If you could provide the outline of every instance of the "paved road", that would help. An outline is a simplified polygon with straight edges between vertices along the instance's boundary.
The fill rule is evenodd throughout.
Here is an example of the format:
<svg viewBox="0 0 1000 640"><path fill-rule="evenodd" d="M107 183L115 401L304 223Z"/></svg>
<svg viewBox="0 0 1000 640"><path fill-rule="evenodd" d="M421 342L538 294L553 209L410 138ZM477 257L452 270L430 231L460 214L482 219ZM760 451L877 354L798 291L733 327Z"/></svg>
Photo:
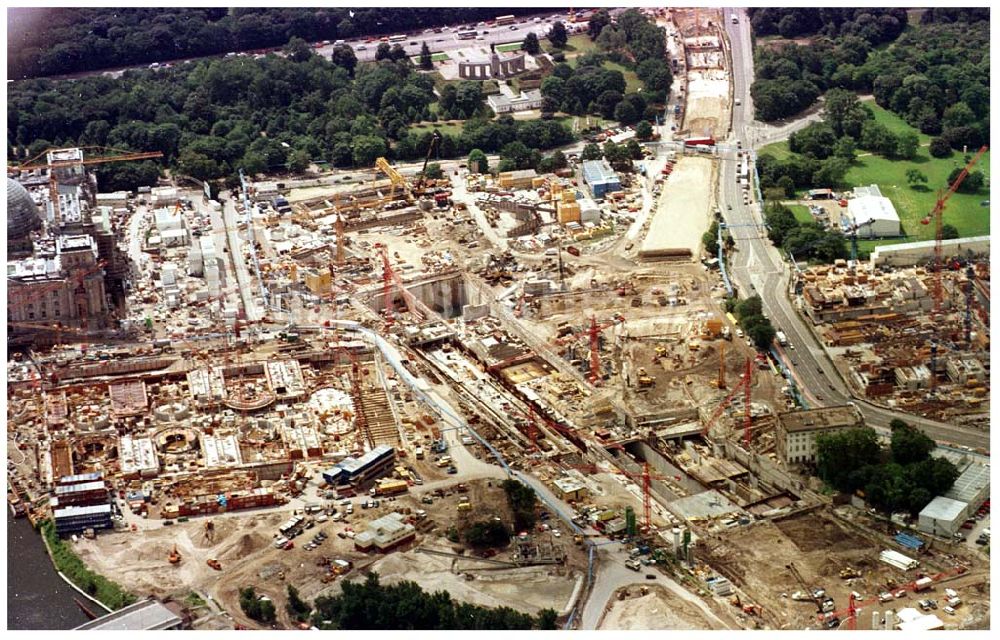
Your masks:
<svg viewBox="0 0 1000 640"><path fill-rule="evenodd" d="M781 257L777 249L768 241L761 225L762 221L759 203L744 207L736 176L736 162L723 158L720 174L720 200L728 206L723 211L726 223L733 226L732 234L736 242L736 252L732 259L730 277L744 295L761 294L765 311L776 327L784 331L795 349L787 354L794 376L809 406L828 406L855 402L869 425L884 431L892 419L900 418L920 428L935 440L964 446L989 448L989 434L981 431L887 410L854 397L810 329L797 313L789 297L790 267ZM773 135L807 124L808 120L798 121L778 130L770 131L753 122L753 110L749 87L753 79L752 49L749 23L742 9L726 9L726 16L735 11L741 16L738 24L726 23L726 29L732 45L734 94L743 104L734 107L732 145L737 140L756 141L756 146L774 141Z"/></svg>
<svg viewBox="0 0 1000 640"><path fill-rule="evenodd" d="M223 200L223 212L221 218L214 212L210 213L214 230L218 230L217 223L221 223L224 229L231 262L245 312L246 321L255 322L263 318L263 313L258 307L254 299L254 291L253 286L243 252L242 241L239 237L239 230L237 219L236 203L229 197L227 192L219 195Z"/></svg>

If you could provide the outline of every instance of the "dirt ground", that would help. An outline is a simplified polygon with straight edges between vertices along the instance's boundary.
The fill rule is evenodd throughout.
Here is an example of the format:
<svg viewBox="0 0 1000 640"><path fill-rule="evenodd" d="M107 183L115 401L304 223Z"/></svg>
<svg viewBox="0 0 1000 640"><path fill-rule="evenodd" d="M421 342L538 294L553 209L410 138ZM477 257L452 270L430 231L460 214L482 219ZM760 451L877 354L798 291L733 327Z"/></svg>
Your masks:
<svg viewBox="0 0 1000 640"><path fill-rule="evenodd" d="M834 599L838 611L846 609L851 590L859 592L865 601L884 590L887 582L903 584L915 578L878 561L878 552L886 546L877 539L869 539L820 509L776 522L769 521L711 536L704 541L712 566L735 583L756 603L763 607L769 624L778 629L801 629L817 625L815 604L790 599L792 592L803 589L786 566L793 562L810 587L822 587ZM939 616L949 627L982 614L981 603L973 602L974 589L959 593L967 603L955 618L937 611ZM917 595L909 592L904 599L869 607L869 610L916 607ZM859 571L863 577L853 580L840 579L839 572L847 566ZM870 612L859 615L858 628L870 627ZM958 579L980 584L984 578L970 575ZM928 596L932 598L943 598L943 584ZM923 570L933 573L929 566Z"/></svg>
<svg viewBox="0 0 1000 640"><path fill-rule="evenodd" d="M410 580L416 582L427 592L445 591L458 600L491 607L508 606L523 612L534 614L545 608L552 608L558 612L564 609L572 593L579 575L560 566L542 566L511 569L497 568L474 569L464 568L457 573L451 570L453 559L408 551L387 555L371 566L389 583ZM467 580L466 575L474 575L474 580Z"/></svg>
<svg viewBox="0 0 1000 640"><path fill-rule="evenodd" d="M696 607L657 585L643 588L649 592L643 595L640 587L633 586L625 589L627 594L625 600L614 600L599 627L602 630L641 630L658 629L681 630L704 630L714 628L714 624Z"/></svg>
<svg viewBox="0 0 1000 640"><path fill-rule="evenodd" d="M676 248L689 248L695 260L700 255L701 237L710 225L712 196L714 180L713 161L708 158L691 156L679 159L672 174L667 178L654 216L641 248L642 252Z"/></svg>
<svg viewBox="0 0 1000 640"><path fill-rule="evenodd" d="M728 130L729 79L725 70L712 69L714 70L693 70L688 73L687 96L687 117L684 124L691 136L710 136L716 138L723 138Z"/></svg>
<svg viewBox="0 0 1000 640"><path fill-rule="evenodd" d="M449 571L451 560L404 550L384 555L357 552L351 539L337 537L337 532L365 530L365 523L393 511L424 508L428 514L410 548L423 545L446 550L452 546L445 537L449 525L462 525L494 514L510 520L509 509L500 486L485 480L468 482L469 492L460 494L450 485L428 505L413 494L382 501L378 509L362 510L357 505L362 500L355 497L355 512L344 521L320 523L295 539L292 550L278 550L271 545L278 526L289 518L292 510L228 514L211 518L215 530L211 539L205 536L206 517L138 533L124 532L102 534L94 540L79 540L74 549L87 565L141 597L150 596L183 598L193 591L209 594L237 623L253 628L257 625L243 616L238 605L238 589L250 586L275 601L279 614L279 626L292 627L284 611L287 584L294 584L306 600L339 592L339 580L325 584L320 580L327 571L316 563L322 557L349 559L356 567L349 576L358 576L373 567L389 582L410 578L430 590L444 589L459 599L494 606L503 604L534 613L545 606L561 610L568 601L581 567L586 567L586 556L569 535L550 540L567 558L566 564L507 570L475 569L473 582ZM316 550L307 551L302 547L320 530L330 537ZM467 494L475 507L472 512L458 513L458 496ZM183 560L177 565L169 565L167 557L175 545ZM220 561L223 571L215 571L207 565L208 558ZM501 552L497 559L509 558L509 550Z"/></svg>

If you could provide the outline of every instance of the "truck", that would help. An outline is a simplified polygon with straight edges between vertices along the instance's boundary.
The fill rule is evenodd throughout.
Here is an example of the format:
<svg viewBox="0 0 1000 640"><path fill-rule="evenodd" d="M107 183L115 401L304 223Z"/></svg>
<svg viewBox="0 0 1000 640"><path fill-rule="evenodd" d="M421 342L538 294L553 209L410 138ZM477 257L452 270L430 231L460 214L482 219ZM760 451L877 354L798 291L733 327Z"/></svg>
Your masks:
<svg viewBox="0 0 1000 640"><path fill-rule="evenodd" d="M625 566L630 569L637 572L641 570L641 565L639 561L635 559L630 559L625 562Z"/></svg>
<svg viewBox="0 0 1000 640"><path fill-rule="evenodd" d="M424 449L421 447L416 447L415 451L415 455L416 459L420 460L424 459Z"/></svg>
<svg viewBox="0 0 1000 640"><path fill-rule="evenodd" d="M926 576L917 579L914 583L914 592L921 592L930 589L933 585L933 578Z"/></svg>
<svg viewBox="0 0 1000 640"><path fill-rule="evenodd" d="M781 330L777 330L775 335L780 345L785 346L788 344L787 336Z"/></svg>

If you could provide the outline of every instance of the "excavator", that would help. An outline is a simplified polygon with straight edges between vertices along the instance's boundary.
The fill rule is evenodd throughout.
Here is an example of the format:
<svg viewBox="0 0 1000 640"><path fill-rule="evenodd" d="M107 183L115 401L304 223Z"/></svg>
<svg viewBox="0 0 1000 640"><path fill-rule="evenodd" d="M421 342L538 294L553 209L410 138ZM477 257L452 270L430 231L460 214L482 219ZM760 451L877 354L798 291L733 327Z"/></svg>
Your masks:
<svg viewBox="0 0 1000 640"><path fill-rule="evenodd" d="M180 563L182 558L181 554L178 551L175 544L174 548L168 556L169 563L175 565Z"/></svg>

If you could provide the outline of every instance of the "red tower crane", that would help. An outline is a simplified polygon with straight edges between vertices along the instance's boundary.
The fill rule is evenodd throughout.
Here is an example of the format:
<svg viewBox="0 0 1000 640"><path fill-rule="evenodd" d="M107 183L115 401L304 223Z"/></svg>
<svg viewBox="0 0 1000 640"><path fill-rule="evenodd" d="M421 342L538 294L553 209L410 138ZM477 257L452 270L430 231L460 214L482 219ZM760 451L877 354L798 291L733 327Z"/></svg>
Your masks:
<svg viewBox="0 0 1000 640"><path fill-rule="evenodd" d="M934 314L940 314L943 297L942 282L942 247L943 211L947 202L959 187L974 166L989 147L983 145L976 154L963 169L945 192L939 191L939 196L935 206L931 213L921 220L921 224L929 224L933 218L935 225L934 268L933 296L934 300Z"/></svg>
<svg viewBox="0 0 1000 640"><path fill-rule="evenodd" d="M752 425L751 406L752 364L751 358L746 358L744 370L740 380L718 406L706 423L702 430L702 435L706 436L711 428L722 413L742 391L744 403L744 440L745 446L749 447L751 439L751 429Z"/></svg>
<svg viewBox="0 0 1000 640"><path fill-rule="evenodd" d="M598 385L600 380L600 367L599 334L606 329L624 322L625 318L620 314L616 314L610 321L598 324L596 317L592 317L590 325L588 329L574 334L570 336L556 339L554 343L561 346L575 341L584 336L589 336L590 352L590 373L588 378L591 384Z"/></svg>

